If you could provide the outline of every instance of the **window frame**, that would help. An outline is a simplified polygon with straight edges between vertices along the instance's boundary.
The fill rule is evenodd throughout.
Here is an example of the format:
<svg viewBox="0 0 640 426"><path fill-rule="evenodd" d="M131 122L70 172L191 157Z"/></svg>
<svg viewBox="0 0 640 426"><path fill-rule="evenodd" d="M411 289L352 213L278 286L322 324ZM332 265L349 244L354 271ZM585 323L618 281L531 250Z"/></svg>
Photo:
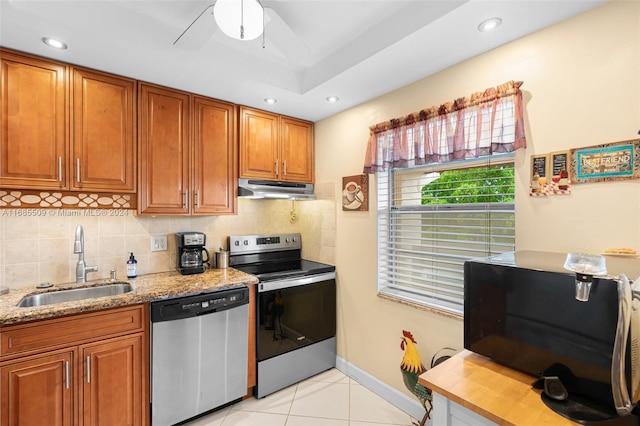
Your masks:
<svg viewBox="0 0 640 426"><path fill-rule="evenodd" d="M377 258L378 268L377 287L378 295L457 317L462 317L464 309L464 279L459 277L463 272L464 260L475 257L483 257L515 250L515 154L507 153L466 160L415 167L408 169L395 169L376 173L378 206L377 217L378 241ZM447 280L451 280L452 284L435 284L433 288L426 286L402 283L397 279L400 269L409 270L413 265L398 267L399 261L407 261L409 257L398 254L398 249L393 247L400 238L398 230L403 226L396 223L405 215L423 212L431 212L423 220L433 220L430 216L436 216L435 210L443 214L458 212L471 214L488 215L490 225L494 219L499 222L512 223L511 227L501 227L501 232L511 231L505 238L506 243L489 243L486 251L476 256L469 256L452 266L451 276L441 276ZM397 185L397 175L418 172L425 173L509 164L514 168L512 192L514 196L514 202L500 202L456 204L414 205L396 206L396 193L404 187ZM444 263L444 254L432 253L415 263L429 262L433 264ZM437 266L425 270L425 275L436 277L444 268ZM438 295L439 286L449 289L444 293L456 294L458 298ZM410 271L415 275L423 271L419 265ZM421 230L419 247L421 247L425 232ZM489 237L485 236L490 242L494 235L489 232ZM487 230L499 228L488 226ZM458 245L461 251L464 243ZM452 259L456 256L449 254Z"/></svg>

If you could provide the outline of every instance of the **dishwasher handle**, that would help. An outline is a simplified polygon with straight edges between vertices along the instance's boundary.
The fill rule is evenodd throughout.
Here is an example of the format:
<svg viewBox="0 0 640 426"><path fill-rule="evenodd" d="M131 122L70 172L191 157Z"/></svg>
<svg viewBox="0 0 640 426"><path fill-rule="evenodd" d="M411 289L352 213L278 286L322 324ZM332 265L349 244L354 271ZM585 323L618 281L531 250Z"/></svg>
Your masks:
<svg viewBox="0 0 640 426"><path fill-rule="evenodd" d="M171 321L200 316L221 312L243 305L248 304L248 299L249 293L247 287L237 288L192 296L182 297L154 302L151 303L151 322L154 323L166 321Z"/></svg>

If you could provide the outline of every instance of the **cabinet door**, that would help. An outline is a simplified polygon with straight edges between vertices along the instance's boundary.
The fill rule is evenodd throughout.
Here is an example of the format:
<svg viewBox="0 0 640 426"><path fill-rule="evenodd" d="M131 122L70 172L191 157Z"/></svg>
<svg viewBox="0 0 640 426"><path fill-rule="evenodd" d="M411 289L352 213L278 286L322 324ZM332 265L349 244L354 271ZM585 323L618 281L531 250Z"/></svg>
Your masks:
<svg viewBox="0 0 640 426"><path fill-rule="evenodd" d="M66 178L63 173L66 166L67 116L67 69L64 65L11 54L5 51L0 51L1 67L1 95L2 103L0 141L0 186L23 189L67 189Z"/></svg>
<svg viewBox="0 0 640 426"><path fill-rule="evenodd" d="M253 178L271 180L275 180L279 179L278 151L278 115L262 111L242 107L240 111L240 177L245 178Z"/></svg>
<svg viewBox="0 0 640 426"><path fill-rule="evenodd" d="M0 367L1 384L0 389L0 426L40 426L44 424L52 426L71 426L73 421L73 405L72 400L74 351L42 356L28 361L13 363Z"/></svg>
<svg viewBox="0 0 640 426"><path fill-rule="evenodd" d="M142 424L142 394L143 390L142 357L142 334L94 345L89 345L81 347L84 380L82 388L81 407L85 426L96 425L115 425L130 426Z"/></svg>
<svg viewBox="0 0 640 426"><path fill-rule="evenodd" d="M190 106L190 94L146 84L139 84L139 152L140 156L139 205L139 214L189 214L188 154Z"/></svg>
<svg viewBox="0 0 640 426"><path fill-rule="evenodd" d="M135 192L135 168L136 162L134 124L135 100L135 81L81 69L74 69L72 75L73 100L72 117L72 158L70 170L72 189L81 190Z"/></svg>
<svg viewBox="0 0 640 426"><path fill-rule="evenodd" d="M192 213L197 214L211 214L236 213L237 171L237 140L235 136L235 107L231 104L200 97L194 97L194 106L193 110L194 120L193 155L192 167L193 173Z"/></svg>
<svg viewBox="0 0 640 426"><path fill-rule="evenodd" d="M314 154L313 123L288 117L281 117L280 136L280 155L282 171L280 179L286 181L314 183Z"/></svg>

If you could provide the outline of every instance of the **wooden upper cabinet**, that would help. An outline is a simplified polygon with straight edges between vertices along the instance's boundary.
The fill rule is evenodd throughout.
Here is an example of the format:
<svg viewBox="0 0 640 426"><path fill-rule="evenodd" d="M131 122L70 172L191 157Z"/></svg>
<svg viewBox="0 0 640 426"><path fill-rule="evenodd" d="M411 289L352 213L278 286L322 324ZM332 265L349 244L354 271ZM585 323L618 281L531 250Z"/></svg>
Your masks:
<svg viewBox="0 0 640 426"><path fill-rule="evenodd" d="M67 92L66 87L67 67L62 64L14 54L0 49L2 98L0 156L0 186L24 189L67 189L65 170L67 163Z"/></svg>
<svg viewBox="0 0 640 426"><path fill-rule="evenodd" d="M15 54L2 49L0 53L2 64L2 106L0 161L0 186L9 188L43 190L60 190L135 193L136 185L135 111L136 103L136 81L103 73L76 68L32 56Z"/></svg>
<svg viewBox="0 0 640 426"><path fill-rule="evenodd" d="M193 187L191 208L192 214L214 214L235 213L237 201L237 139L235 130L236 126L236 107L232 104L218 101L194 95L193 118L192 177Z"/></svg>
<svg viewBox="0 0 640 426"><path fill-rule="evenodd" d="M282 180L313 183L314 179L314 153L313 124L309 122L288 117L281 117L280 126L280 130L281 134L280 139L280 157L282 160Z"/></svg>
<svg viewBox="0 0 640 426"><path fill-rule="evenodd" d="M232 214L236 212L237 198L237 165L236 109L233 104L147 84L141 84L139 90L139 138L140 152L139 213L152 215L223 214Z"/></svg>
<svg viewBox="0 0 640 426"><path fill-rule="evenodd" d="M82 190L136 192L136 168L135 133L136 81L78 68L72 70L72 154L69 170L72 190Z"/></svg>
<svg viewBox="0 0 640 426"><path fill-rule="evenodd" d="M312 183L314 179L314 152L313 123L241 106L240 113L240 177L245 178Z"/></svg>
<svg viewBox="0 0 640 426"><path fill-rule="evenodd" d="M241 107L240 112L240 177L273 180L278 180L278 158L279 116L268 112Z"/></svg>
<svg viewBox="0 0 640 426"><path fill-rule="evenodd" d="M139 205L138 212L142 214L189 214L189 177L190 95L183 92L141 83L139 87L139 103L138 136L140 173L138 199Z"/></svg>

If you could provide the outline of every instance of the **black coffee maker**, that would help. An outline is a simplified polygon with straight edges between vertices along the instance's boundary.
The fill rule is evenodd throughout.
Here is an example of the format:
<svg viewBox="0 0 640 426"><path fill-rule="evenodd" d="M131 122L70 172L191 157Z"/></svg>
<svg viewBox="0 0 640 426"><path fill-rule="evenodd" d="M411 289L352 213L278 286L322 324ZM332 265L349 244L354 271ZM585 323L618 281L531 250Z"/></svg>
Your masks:
<svg viewBox="0 0 640 426"><path fill-rule="evenodd" d="M206 240L206 234L199 232L176 232L177 248L177 269L184 275L203 273L205 270L205 264L209 264L210 258L209 251L205 248Z"/></svg>

